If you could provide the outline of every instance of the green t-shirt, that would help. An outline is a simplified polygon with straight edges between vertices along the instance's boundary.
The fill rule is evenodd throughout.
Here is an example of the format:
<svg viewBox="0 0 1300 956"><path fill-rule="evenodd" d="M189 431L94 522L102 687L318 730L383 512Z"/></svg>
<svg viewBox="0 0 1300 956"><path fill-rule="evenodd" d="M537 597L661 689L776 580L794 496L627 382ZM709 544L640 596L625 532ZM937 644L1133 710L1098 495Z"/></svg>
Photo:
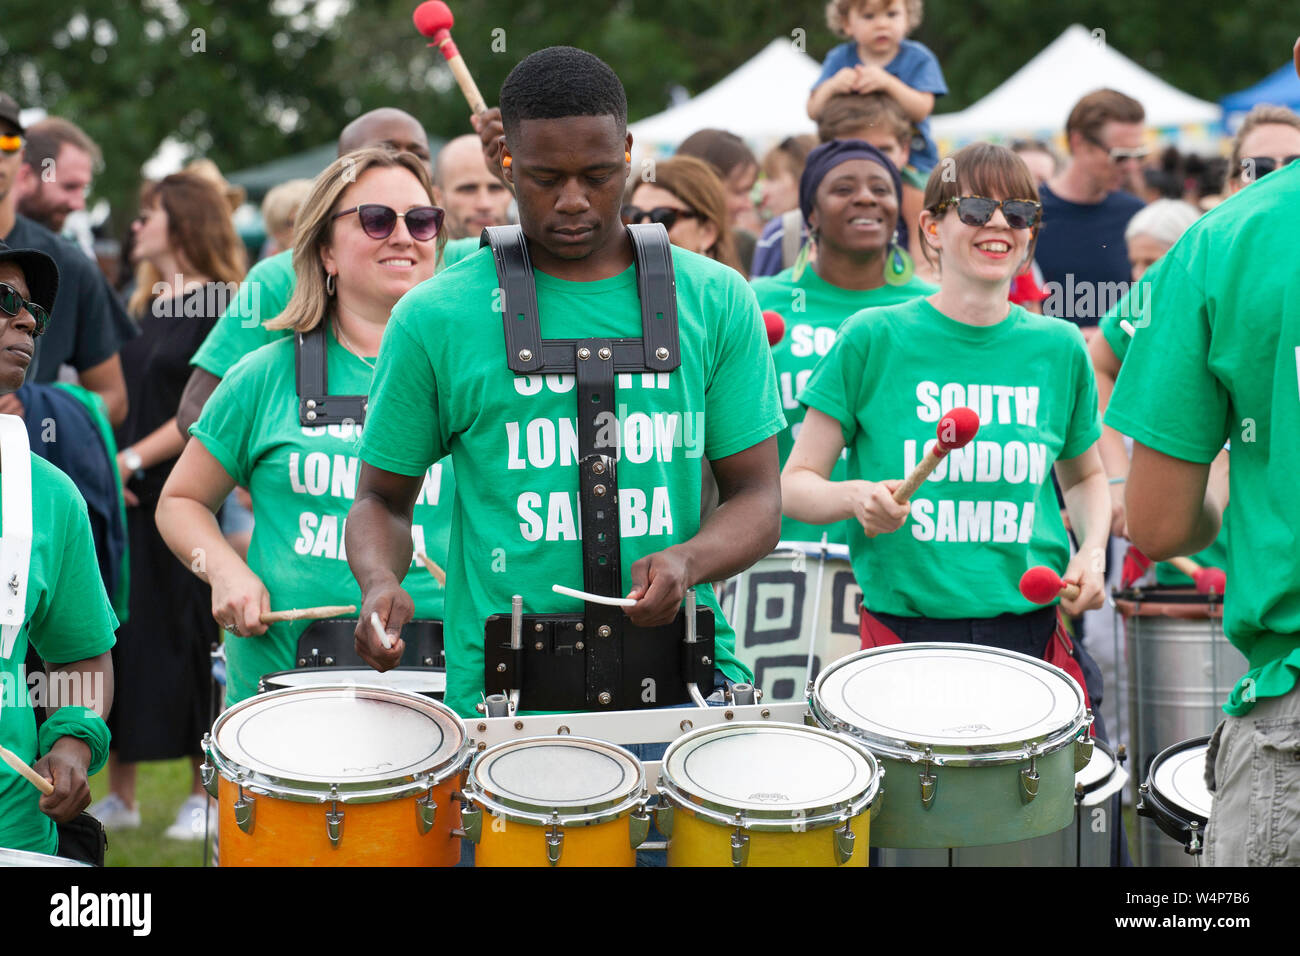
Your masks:
<svg viewBox="0 0 1300 956"><path fill-rule="evenodd" d="M914 278L902 286L885 285L871 290L846 290L830 284L818 276L814 268L808 267L796 281L791 268L772 276L754 280L753 285L761 309L780 313L786 323L785 334L772 349L782 404L788 425L778 437L781 466L786 464L805 414L797 396L806 384L820 358L828 353L836 338L837 330L848 317L863 309L897 304L935 292L935 287ZM784 541L819 541L825 532L830 543L847 544L847 522L821 526L808 524L783 516L781 534ZM846 455L842 455L831 474L831 480L844 480Z"/></svg>
<svg viewBox="0 0 1300 956"><path fill-rule="evenodd" d="M527 613L581 611L582 602L553 593L552 583L582 588L581 546L578 532L575 381L572 375L514 376L506 362L501 313L494 308L498 283L491 252L485 249L406 294L396 307L384 337L362 449L364 461L394 473L417 476L433 461L450 453L459 477L447 567L447 704L470 717L483 691L484 622L490 614L509 612L512 594L521 594ZM716 461L747 449L778 433L784 427L769 350L754 295L738 273L709 259L673 247L682 365L670 374L620 374L616 380L621 446L618 476L621 535L622 595L631 590L630 568L637 559L693 537L700 527L701 455ZM641 319L634 266L616 276L592 282L561 281L537 269L535 274L543 338L640 337ZM731 679L749 680L746 668L734 657L734 631L723 621L712 587L702 583L696 593L717 614L717 663Z"/></svg>
<svg viewBox="0 0 1300 956"><path fill-rule="evenodd" d="M250 489L256 519L248 552L248 566L264 581L274 610L361 603L360 590L347 564L344 537L345 520L354 498L359 470L358 451L361 428L346 424L304 427L299 423L292 340L285 339L263 347L236 364L216 389L191 431L240 486ZM257 682L264 674L293 667L297 640L310 621L272 623L262 637L227 636L228 705L257 693ZM414 548L423 548L436 563L445 565L454 482L450 462L430 463L415 509L412 530ZM327 371L331 393L368 394L373 374L370 366L335 341L332 326L328 334ZM414 601L416 619L442 619L444 591L418 563L404 582Z"/></svg>
<svg viewBox="0 0 1300 956"><path fill-rule="evenodd" d="M1248 713L1256 699L1290 694L1300 673L1300 549L1296 545L1296 529L1300 527L1300 498L1296 493L1300 459L1295 446L1300 424L1300 278L1291 256L1300 232L1295 213L1300 206L1300 163L1293 163L1230 198L1196 222L1166 255L1151 293L1153 320L1133 338L1106 416L1108 424L1158 452L1190 462L1210 463L1231 437L1231 526L1226 573L1233 585L1226 594L1224 624L1226 637L1247 656L1251 668L1231 692L1224 712L1238 716Z"/></svg>
<svg viewBox="0 0 1300 956"><path fill-rule="evenodd" d="M838 340L816 369L799 400L839 420L848 452L847 477L874 480L904 478L934 443L940 417L953 407L968 406L980 415L980 432L966 447L950 452L912 498L910 519L897 531L868 540L857 522L848 522L850 556L866 609L889 614L935 618L981 618L1036 609L1018 591L1019 578L1029 566L1043 564L1064 573L1070 549L1049 473L1055 460L1082 455L1100 436L1095 382L1082 335L1074 324L1033 314L1015 305L1005 320L989 328L966 325L944 316L924 297L904 304L858 312L841 327Z"/></svg>
<svg viewBox="0 0 1300 956"><path fill-rule="evenodd" d="M115 643L114 632L118 626L98 570L86 504L69 477L37 455L31 455L33 534L26 600L26 622L7 659L0 659L0 742L31 766L37 759L37 729L28 686L55 692L42 675L33 675L34 685L26 682L25 661L29 641L44 660L59 664L93 658L108 651ZM7 765L0 764L0 847L50 854L58 849L54 822L38 810L39 792ZM93 703L89 696L106 692L106 688L63 686L64 702L82 706Z"/></svg>
<svg viewBox="0 0 1300 956"><path fill-rule="evenodd" d="M1122 366L1133 338L1121 323L1127 321L1135 333L1149 323L1149 303L1152 289L1162 260L1158 260L1148 268L1139 283L1133 284L1130 289L1098 322L1101 332ZM1218 536L1209 547L1189 558L1204 567L1225 568L1227 559L1227 516L1225 511L1224 523ZM1156 580L1159 585L1170 587L1188 587L1194 584L1193 580L1168 562L1157 562L1156 567Z"/></svg>
<svg viewBox="0 0 1300 956"><path fill-rule="evenodd" d="M249 271L239 289L199 349L191 359L191 364L221 378L239 359L260 347L288 335L288 330L268 330L262 324L279 315L287 305L295 285L291 250L286 250L258 262ZM446 268L473 252L478 247L479 237L448 241L444 248L441 268Z"/></svg>

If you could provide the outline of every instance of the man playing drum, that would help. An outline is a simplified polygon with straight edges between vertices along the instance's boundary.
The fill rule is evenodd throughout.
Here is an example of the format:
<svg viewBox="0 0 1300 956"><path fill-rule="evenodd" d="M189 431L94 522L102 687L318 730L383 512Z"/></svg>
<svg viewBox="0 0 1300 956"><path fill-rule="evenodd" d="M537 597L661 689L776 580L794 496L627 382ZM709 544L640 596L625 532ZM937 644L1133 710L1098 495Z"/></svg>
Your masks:
<svg viewBox="0 0 1300 956"><path fill-rule="evenodd" d="M1225 598L1224 629L1228 639L1246 655L1250 668L1230 694L1207 756L1207 779L1215 795L1206 837L1206 862L1222 866L1300 864L1300 691L1300 565L1296 438L1300 433L1300 270L1276 254L1297 238L1296 212L1300 207L1300 163L1293 162L1225 201L1192 226L1166 256L1151 292L1151 324L1137 330L1107 412L1107 423L1136 440L1127 493L1130 533L1135 543L1154 559L1193 553L1207 546L1218 532L1229 492L1209 465L1230 438L1232 534L1228 542L1228 578L1249 584L1233 589ZM1300 40L1293 53L1300 73Z"/></svg>
<svg viewBox="0 0 1300 956"><path fill-rule="evenodd" d="M448 553L446 614L447 704L471 716L484 690L484 623L489 616L509 610L515 593L529 612L571 612L583 603L553 593L551 585L583 583L583 542L577 522L574 375L514 375L503 348L499 282L491 250L483 249L413 291L397 305L381 349L361 453L363 463L357 497L347 524L347 553L363 593L362 621L375 612L394 636L411 614L411 600L401 585L409 559L410 508L425 468L449 453L460 476ZM729 680L748 680L710 586L770 552L778 538L781 510L775 435L784 427L769 350L755 296L739 274L711 260L673 247L681 365L671 372L617 375L621 593L637 602L624 612L635 629L673 623L690 586L716 615L716 665ZM516 66L500 90L505 178L514 188L535 281L540 327L546 339L636 336L642 329L632 242L620 219L621 198L631 165L625 94L619 79L602 60L572 47L554 47L532 54ZM392 668L400 658L401 644L386 650L369 627L357 629L358 652L378 669ZM700 524L701 454L709 458L723 504Z"/></svg>

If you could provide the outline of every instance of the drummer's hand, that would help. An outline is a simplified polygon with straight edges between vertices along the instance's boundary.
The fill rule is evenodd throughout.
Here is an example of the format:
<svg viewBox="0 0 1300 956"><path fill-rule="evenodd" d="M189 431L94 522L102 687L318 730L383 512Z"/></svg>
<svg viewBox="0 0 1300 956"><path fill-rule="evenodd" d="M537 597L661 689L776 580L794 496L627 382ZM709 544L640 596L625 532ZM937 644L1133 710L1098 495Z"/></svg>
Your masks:
<svg viewBox="0 0 1300 956"><path fill-rule="evenodd" d="M270 610L269 593L259 577L242 562L231 562L231 567L209 572L212 595L213 617L227 633L242 637L259 636L266 632L267 626L260 621L260 615Z"/></svg>
<svg viewBox="0 0 1300 956"><path fill-rule="evenodd" d="M635 606L623 609L632 623L641 627L653 627L670 623L682 605L686 590L691 585L687 560L679 550L671 548L645 556L634 563L631 569L632 589L626 596L637 601Z"/></svg>
<svg viewBox="0 0 1300 956"><path fill-rule="evenodd" d="M505 149L504 129L500 109L495 106L480 114L472 114L470 120L471 124L481 140L483 154L488 170L497 178L506 183L501 167L501 162Z"/></svg>
<svg viewBox="0 0 1300 956"><path fill-rule="evenodd" d="M414 617L413 600L394 578L389 581L371 588L364 596L355 636L355 648L358 655L375 670L383 672L399 665L406 645L400 636L402 627ZM385 629L393 646L386 649L375 632L371 619L372 613L377 613L381 624Z"/></svg>
<svg viewBox="0 0 1300 956"><path fill-rule="evenodd" d="M896 479L877 482L862 480L843 481L841 485L854 515L861 525L867 537L894 532L903 526L910 514L910 503L898 504L892 497L893 492L903 481Z"/></svg>
<svg viewBox="0 0 1300 956"><path fill-rule="evenodd" d="M1079 585L1081 593L1074 599L1062 598L1060 604L1065 613L1073 617L1078 616L1087 610L1097 609L1103 606L1105 591L1105 569L1104 554L1098 549L1076 552L1068 566L1062 580L1067 583Z"/></svg>
<svg viewBox="0 0 1300 956"><path fill-rule="evenodd" d="M1126 483L1120 482L1109 486L1111 505L1111 535L1127 539L1126 507L1124 491Z"/></svg>
<svg viewBox="0 0 1300 956"><path fill-rule="evenodd" d="M88 781L88 767L91 754L90 749L86 743L74 737L64 736L56 741L49 752L34 764L33 770L54 784L54 792L48 795L41 795L38 808L57 823L66 823L74 819L90 805L91 797Z"/></svg>

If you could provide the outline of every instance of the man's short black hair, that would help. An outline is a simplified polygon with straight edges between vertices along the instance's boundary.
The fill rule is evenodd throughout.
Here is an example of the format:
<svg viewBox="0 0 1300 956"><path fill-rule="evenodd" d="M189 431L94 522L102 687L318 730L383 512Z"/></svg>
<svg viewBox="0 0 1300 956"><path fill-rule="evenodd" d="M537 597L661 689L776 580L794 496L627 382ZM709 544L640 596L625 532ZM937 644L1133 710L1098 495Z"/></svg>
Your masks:
<svg viewBox="0 0 1300 956"><path fill-rule="evenodd" d="M523 120L564 118L576 116L614 116L621 132L626 132L627 102L623 85L613 70L602 60L590 53L570 46L554 46L530 54L514 67L502 85L499 100L503 126L508 140Z"/></svg>

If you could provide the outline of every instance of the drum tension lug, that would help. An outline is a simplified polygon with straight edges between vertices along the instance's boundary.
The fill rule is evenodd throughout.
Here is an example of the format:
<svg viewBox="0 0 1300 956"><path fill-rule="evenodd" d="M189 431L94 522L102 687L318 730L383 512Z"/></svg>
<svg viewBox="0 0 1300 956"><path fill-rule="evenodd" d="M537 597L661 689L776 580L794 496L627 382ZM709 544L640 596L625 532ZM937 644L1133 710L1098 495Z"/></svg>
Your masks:
<svg viewBox="0 0 1300 956"><path fill-rule="evenodd" d="M834 846L836 865L843 865L849 862L852 858L855 846L855 835L851 828L851 820L845 820L843 827L834 829Z"/></svg>
<svg viewBox="0 0 1300 956"><path fill-rule="evenodd" d="M732 867L742 867L747 866L750 846L750 838L743 828L743 821L741 815L737 814L736 821L736 829L733 833L730 842Z"/></svg>
<svg viewBox="0 0 1300 956"><path fill-rule="evenodd" d="M255 818L256 802L253 797L245 795L241 781L238 785L237 799L232 807L237 825L246 834L252 834L255 826Z"/></svg>
<svg viewBox="0 0 1300 956"><path fill-rule="evenodd" d="M212 740L210 734L205 734L202 744L204 755L204 760L200 767L201 780L205 790L215 800L218 796L218 787L216 769L212 762L211 751Z"/></svg>
<svg viewBox="0 0 1300 956"><path fill-rule="evenodd" d="M1040 776L1036 768L1036 760L1038 755L1037 746L1032 746L1029 752L1030 766L1026 769L1022 769L1020 773L1020 794L1022 803L1027 804L1034 800L1038 793Z"/></svg>
<svg viewBox="0 0 1300 956"><path fill-rule="evenodd" d="M417 816L417 822L419 833L423 835L429 832L435 823L437 807L432 787L427 793L416 800Z"/></svg>
<svg viewBox="0 0 1300 956"><path fill-rule="evenodd" d="M630 844L633 849L640 847L648 837L651 820L650 812L644 802L631 812L629 823Z"/></svg>
<svg viewBox="0 0 1300 956"><path fill-rule="evenodd" d="M1202 844L1200 834L1199 823L1196 821L1191 821L1190 826L1191 832L1189 841L1184 848L1185 853L1189 855L1198 856L1202 851Z"/></svg>
<svg viewBox="0 0 1300 956"><path fill-rule="evenodd" d="M564 832L558 823L558 815L552 818L552 823L547 829L545 838L547 858L549 865L553 866L557 865L561 858L564 838Z"/></svg>
<svg viewBox="0 0 1300 956"><path fill-rule="evenodd" d="M666 837L671 836L673 828L674 808L670 805L665 803L661 803L654 809L654 817L656 826L661 833ZM662 788L662 781L660 785Z"/></svg>
<svg viewBox="0 0 1300 956"><path fill-rule="evenodd" d="M337 800L337 787L331 787L331 808L326 814L327 835L334 849L338 848L341 842L344 819L344 811L340 810Z"/></svg>
<svg viewBox="0 0 1300 956"><path fill-rule="evenodd" d="M480 841L482 830L482 809L469 805L468 801L462 800L461 813L461 827L452 831L452 835L467 840L472 843L476 844Z"/></svg>
<svg viewBox="0 0 1300 956"><path fill-rule="evenodd" d="M936 795L937 785L937 777L931 773L931 766L933 755L932 748L928 745L925 750L925 755L922 762L922 771L919 776L922 808L928 811L932 806Z"/></svg>

